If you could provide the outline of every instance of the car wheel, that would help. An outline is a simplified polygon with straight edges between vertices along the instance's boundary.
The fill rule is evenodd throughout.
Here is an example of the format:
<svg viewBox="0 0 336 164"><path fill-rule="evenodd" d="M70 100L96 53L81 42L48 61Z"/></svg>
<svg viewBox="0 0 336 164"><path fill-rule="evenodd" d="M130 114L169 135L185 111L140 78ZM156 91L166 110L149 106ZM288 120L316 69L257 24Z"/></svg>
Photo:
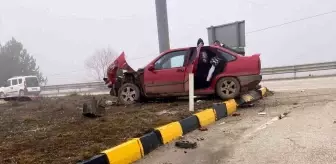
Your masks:
<svg viewBox="0 0 336 164"><path fill-rule="evenodd" d="M139 87L134 84L130 83L125 83L127 84L123 84L119 89L118 94L119 103L120 102L123 104L132 104L138 101L140 97L140 92Z"/></svg>
<svg viewBox="0 0 336 164"><path fill-rule="evenodd" d="M2 92L0 92L0 98L5 98L5 94Z"/></svg>
<svg viewBox="0 0 336 164"><path fill-rule="evenodd" d="M235 78L231 77L224 77L217 81L216 88L216 92L219 97L225 100L234 98L238 96L240 92L240 88L241 88L239 81Z"/></svg>
<svg viewBox="0 0 336 164"><path fill-rule="evenodd" d="M26 93L22 90L20 90L19 93L19 97L23 97L25 94Z"/></svg>

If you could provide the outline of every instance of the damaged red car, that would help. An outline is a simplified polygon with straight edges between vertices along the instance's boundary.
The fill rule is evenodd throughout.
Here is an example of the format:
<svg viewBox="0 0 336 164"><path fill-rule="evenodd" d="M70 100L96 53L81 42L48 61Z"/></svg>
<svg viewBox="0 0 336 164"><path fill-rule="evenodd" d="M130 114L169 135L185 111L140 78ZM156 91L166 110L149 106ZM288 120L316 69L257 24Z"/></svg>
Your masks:
<svg viewBox="0 0 336 164"><path fill-rule="evenodd" d="M215 94L224 100L234 98L247 91L256 89L262 79L260 72L261 69L260 54L256 54L251 56L243 56L220 46L204 46L202 47L192 47L172 49L162 53L143 68L135 71L129 66L125 60L125 54L123 53L110 65L107 72L107 76L104 80L108 87L111 88L110 95L118 97L119 101L124 104L131 104L138 101L153 98L176 98L182 96L187 96L189 92L189 74L194 73L194 82L195 96L213 95Z"/></svg>

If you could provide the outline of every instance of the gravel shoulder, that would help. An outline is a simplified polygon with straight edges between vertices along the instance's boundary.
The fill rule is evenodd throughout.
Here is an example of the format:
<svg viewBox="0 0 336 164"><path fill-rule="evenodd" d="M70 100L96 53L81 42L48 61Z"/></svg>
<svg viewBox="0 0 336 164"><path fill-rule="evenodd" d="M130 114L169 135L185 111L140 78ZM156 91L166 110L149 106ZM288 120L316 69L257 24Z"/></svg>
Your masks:
<svg viewBox="0 0 336 164"><path fill-rule="evenodd" d="M41 163L55 164L74 163L81 160L89 158L103 150L114 146L131 138L140 136L152 128L174 121L182 119L192 114L188 110L188 101L167 102L139 104L128 106L113 106L107 109L105 116L94 119L82 116L82 104L92 99L92 96L82 96L74 95L65 97L51 98L46 98L29 102L17 102L0 104L0 163L5 164L9 164L16 163L20 164ZM196 106L196 110L211 106L215 100L202 100L204 101ZM103 95L94 97L98 98L107 98Z"/></svg>

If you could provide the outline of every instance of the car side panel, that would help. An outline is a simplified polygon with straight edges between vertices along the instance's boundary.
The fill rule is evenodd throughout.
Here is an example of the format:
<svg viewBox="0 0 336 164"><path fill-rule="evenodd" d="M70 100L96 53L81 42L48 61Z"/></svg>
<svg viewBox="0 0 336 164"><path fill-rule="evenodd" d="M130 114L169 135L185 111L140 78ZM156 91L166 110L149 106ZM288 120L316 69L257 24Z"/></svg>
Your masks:
<svg viewBox="0 0 336 164"><path fill-rule="evenodd" d="M171 51L167 51L163 53L158 57L148 64L144 69L144 77L143 84L145 95L149 96L153 95L160 96L158 95L165 96L170 96L179 95L184 92L184 79L186 67L182 67L166 69L150 71L148 69L150 65L152 65L159 59L165 55L171 52L176 51L187 51L190 49L188 48L184 48L180 49L176 49Z"/></svg>
<svg viewBox="0 0 336 164"><path fill-rule="evenodd" d="M15 96L19 96L19 93L21 88L19 82L19 80L18 79L14 79L18 82L17 83L16 85L12 85L13 89L12 91L14 92L12 93L14 97Z"/></svg>
<svg viewBox="0 0 336 164"><path fill-rule="evenodd" d="M260 75L260 62L259 55L247 56L241 56L233 53L225 49L221 48L219 48L219 49L228 53L236 57L236 59L232 61L226 63L226 65L223 72L217 75L211 83L211 88L214 89L218 80L223 77L235 77L241 82L242 88L246 85L250 85L250 81L245 79L251 79L251 78L248 77L253 77L252 79L256 79L257 82Z"/></svg>
<svg viewBox="0 0 336 164"><path fill-rule="evenodd" d="M237 77L237 78L241 83L242 87L250 83L246 82L249 80L245 80L241 81L241 79L250 79L247 77L251 76L255 77L255 76L259 77L260 75L258 71L254 71L249 68L249 64L245 62L248 60L241 59L237 59L237 60L230 62L228 62L224 70L224 72L216 76L214 80L213 80L211 84L211 88L215 88L216 84L216 83L220 78L225 77ZM260 82L259 80L258 84ZM257 78L252 78L255 79ZM239 77L241 78L238 78Z"/></svg>
<svg viewBox="0 0 336 164"><path fill-rule="evenodd" d="M184 81L183 83L184 76L184 72L180 72L179 70L184 70L184 67L178 67L180 68L175 68L163 70L156 70L153 72L149 71L145 73L147 73L145 86L147 95L157 94L168 95L171 93L179 93L183 91L184 91Z"/></svg>

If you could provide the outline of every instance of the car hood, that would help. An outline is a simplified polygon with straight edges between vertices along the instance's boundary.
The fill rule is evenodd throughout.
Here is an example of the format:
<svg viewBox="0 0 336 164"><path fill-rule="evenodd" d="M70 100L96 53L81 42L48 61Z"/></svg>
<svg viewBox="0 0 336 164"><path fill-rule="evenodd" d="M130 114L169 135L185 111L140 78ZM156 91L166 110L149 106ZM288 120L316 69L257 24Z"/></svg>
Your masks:
<svg viewBox="0 0 336 164"><path fill-rule="evenodd" d="M108 79L105 78L104 80L106 83L111 82L113 84L115 81L118 75L118 70L126 70L128 72L134 72L134 68L133 70L126 61L125 58L125 54L123 51L109 67L108 66L107 73Z"/></svg>

